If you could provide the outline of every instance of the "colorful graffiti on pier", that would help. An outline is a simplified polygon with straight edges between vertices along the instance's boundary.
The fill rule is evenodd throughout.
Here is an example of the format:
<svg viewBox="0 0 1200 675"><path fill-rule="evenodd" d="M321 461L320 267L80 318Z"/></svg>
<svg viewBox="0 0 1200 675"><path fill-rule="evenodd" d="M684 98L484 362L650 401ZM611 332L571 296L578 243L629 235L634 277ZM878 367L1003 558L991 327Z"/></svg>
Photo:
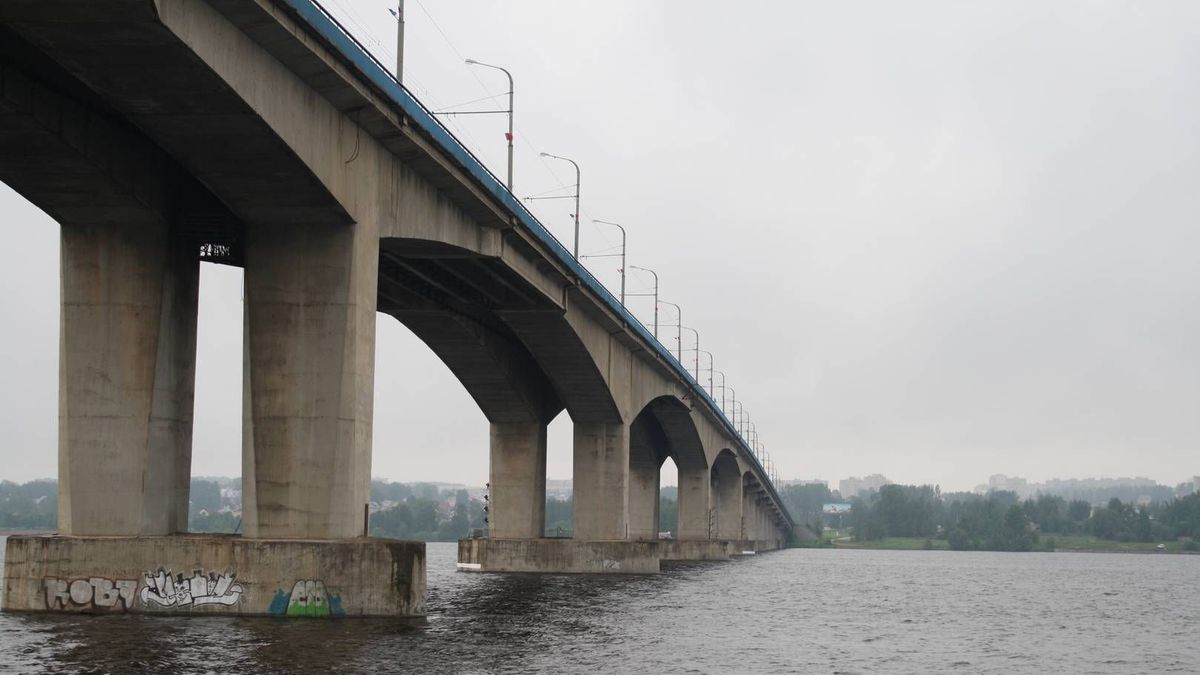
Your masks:
<svg viewBox="0 0 1200 675"><path fill-rule="evenodd" d="M178 608L195 607L212 604L231 606L238 602L243 591L242 586L235 582L235 575L231 570L219 575L212 572L204 575L201 570L195 570L193 576L186 578L183 573L176 574L160 567L156 572L148 572L144 574L140 597L144 605L148 607Z"/></svg>
<svg viewBox="0 0 1200 675"><path fill-rule="evenodd" d="M294 585L290 594L278 589L268 610L270 614L281 616L303 616L316 617L345 616L340 595L328 592L322 580L299 580Z"/></svg>
<svg viewBox="0 0 1200 675"><path fill-rule="evenodd" d="M87 579L77 579L70 581L57 578L44 578L46 608L50 610L58 609L84 611L91 609L109 609L113 611L127 611L133 604L138 581L121 579L116 580L100 577L91 577Z"/></svg>

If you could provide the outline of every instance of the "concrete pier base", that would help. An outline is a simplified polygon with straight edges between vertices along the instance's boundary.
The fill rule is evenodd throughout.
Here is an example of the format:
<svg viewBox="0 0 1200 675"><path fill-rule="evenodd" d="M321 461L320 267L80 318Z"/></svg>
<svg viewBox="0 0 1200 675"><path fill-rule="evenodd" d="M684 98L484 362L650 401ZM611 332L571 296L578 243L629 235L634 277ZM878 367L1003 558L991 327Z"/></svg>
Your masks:
<svg viewBox="0 0 1200 675"><path fill-rule="evenodd" d="M663 561L721 561L748 554L777 549L776 542L769 540L673 540L593 541L570 539L465 539L459 541L458 570L470 572L572 574L589 573L655 574L659 572Z"/></svg>
<svg viewBox="0 0 1200 675"><path fill-rule="evenodd" d="M424 616L425 578L425 543L364 538L337 541L250 539L229 535L174 535L139 537L10 536L7 541L4 570L3 611L202 615L206 614L284 616Z"/></svg>
<svg viewBox="0 0 1200 675"><path fill-rule="evenodd" d="M458 567L459 571L482 572L536 573L581 573L654 574L660 571L658 545L652 541L594 541L570 539L465 539L459 541Z"/></svg>
<svg viewBox="0 0 1200 675"><path fill-rule="evenodd" d="M725 540L661 540L655 543L659 552L660 559L664 561L704 561L727 560L736 555L740 554L743 549L740 542Z"/></svg>

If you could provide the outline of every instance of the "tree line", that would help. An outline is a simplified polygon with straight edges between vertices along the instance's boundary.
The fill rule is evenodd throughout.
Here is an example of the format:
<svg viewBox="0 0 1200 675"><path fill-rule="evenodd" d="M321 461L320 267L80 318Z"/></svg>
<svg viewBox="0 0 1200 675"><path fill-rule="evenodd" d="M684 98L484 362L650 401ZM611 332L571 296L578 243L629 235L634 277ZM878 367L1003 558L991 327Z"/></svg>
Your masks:
<svg viewBox="0 0 1200 675"><path fill-rule="evenodd" d="M969 493L943 493L935 486L886 485L877 492L853 500L849 523L856 538L868 540L890 537L944 538L951 549L1020 551L1053 548L1052 535L1091 535L1101 539L1123 542L1150 542L1191 538L1193 547L1200 539L1200 492L1163 503L1139 506L1113 497L1105 506L1095 507L1083 500L1068 500L1054 495L1044 495L1022 501L1015 492L994 491L984 495Z"/></svg>

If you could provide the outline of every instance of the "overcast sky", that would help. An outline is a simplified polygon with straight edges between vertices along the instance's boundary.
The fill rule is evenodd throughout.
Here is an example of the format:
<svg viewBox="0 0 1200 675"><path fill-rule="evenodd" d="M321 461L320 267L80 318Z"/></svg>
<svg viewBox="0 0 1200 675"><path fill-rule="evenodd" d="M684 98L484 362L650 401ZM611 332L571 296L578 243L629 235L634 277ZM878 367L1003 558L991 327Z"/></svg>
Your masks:
<svg viewBox="0 0 1200 675"><path fill-rule="evenodd" d="M504 66L516 77L517 194L565 194L574 177L568 165L536 157L539 150L569 156L582 165L582 216L620 222L629 230L629 263L657 270L663 299L678 303L747 408L783 477L838 478L880 472L897 482L928 482L967 490L997 472L1031 478L1145 475L1172 485L1200 472L1200 10L1196 2L719 2L408 0L405 81L431 109L446 108L507 91L502 73L462 64L467 57ZM3 478L23 480L57 474L58 225L6 187L0 186L0 214L10 246L0 273L0 357ZM436 480L483 484L488 466L487 421L448 370L395 319L379 316L373 474L395 480ZM241 270L203 266L193 474L240 474ZM394 59L395 25L384 0L325 0L385 62ZM458 136L499 175L505 170L504 115L452 118ZM564 413L551 426L549 477L570 478L570 421ZM569 200L533 201L535 214L569 246L571 231ZM586 224L582 252L613 252L617 231ZM613 258L598 258L590 266L612 289L620 284ZM648 291L651 278L630 274L629 292ZM631 307L649 323L651 301L630 298ZM660 334L673 349L674 329L662 328Z"/></svg>

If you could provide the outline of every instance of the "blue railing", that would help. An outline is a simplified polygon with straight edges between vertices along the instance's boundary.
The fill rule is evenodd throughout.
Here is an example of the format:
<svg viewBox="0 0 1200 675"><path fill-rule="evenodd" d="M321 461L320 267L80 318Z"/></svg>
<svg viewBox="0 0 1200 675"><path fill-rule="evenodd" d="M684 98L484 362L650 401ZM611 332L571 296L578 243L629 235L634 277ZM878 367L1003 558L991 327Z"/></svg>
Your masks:
<svg viewBox="0 0 1200 675"><path fill-rule="evenodd" d="M435 115L404 87L386 67L330 13L316 0L282 0L290 7L324 39L357 69L364 78L386 95L426 134L445 151L498 202L510 211L532 234L549 247L559 261L605 302L610 310L622 317L629 326L668 363L672 364L676 372L722 421L732 437L738 440L774 495L781 512L794 524L762 464L715 401L691 374L617 299L609 290L572 256L570 252L483 163L445 127Z"/></svg>

